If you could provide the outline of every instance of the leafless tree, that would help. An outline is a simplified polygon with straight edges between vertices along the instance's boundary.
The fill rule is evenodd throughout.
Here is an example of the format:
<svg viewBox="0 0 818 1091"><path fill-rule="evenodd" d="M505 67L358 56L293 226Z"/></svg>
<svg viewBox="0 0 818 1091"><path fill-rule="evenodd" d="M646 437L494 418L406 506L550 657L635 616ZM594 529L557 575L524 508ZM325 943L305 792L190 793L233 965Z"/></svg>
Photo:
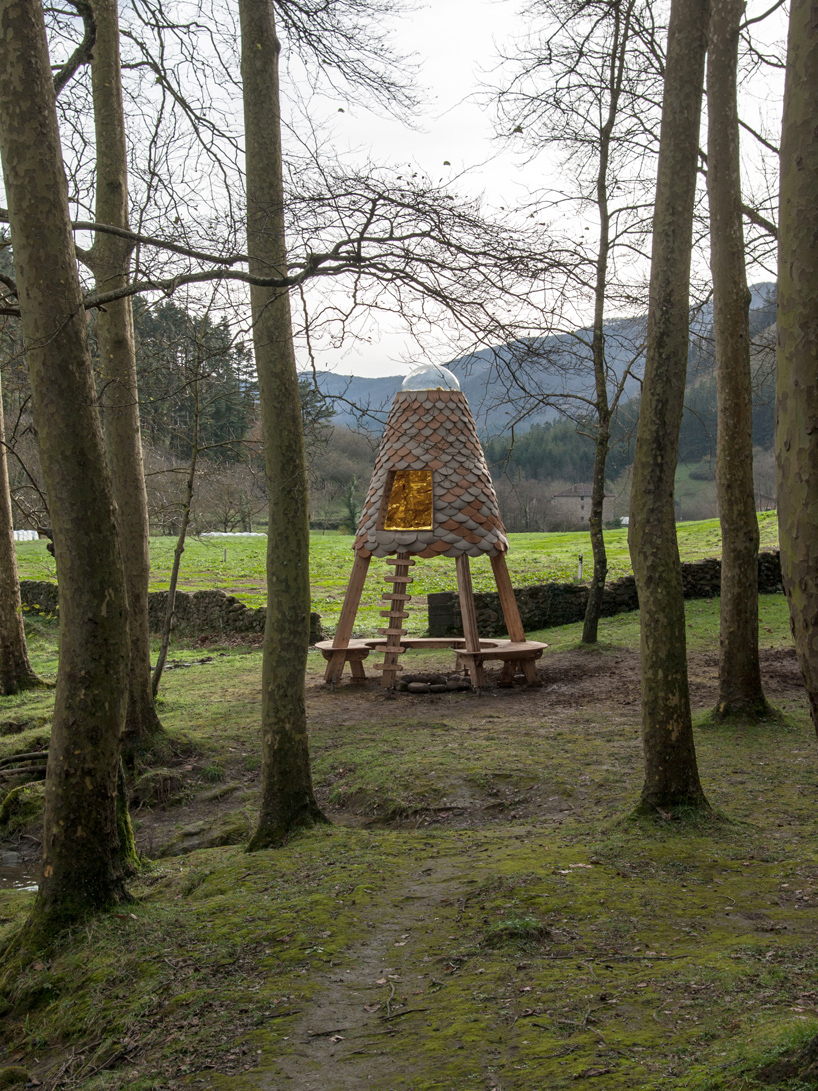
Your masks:
<svg viewBox="0 0 818 1091"><path fill-rule="evenodd" d="M718 438L716 467L722 540L719 669L719 691L715 712L717 718L736 716L757 718L769 711L762 687L758 650L758 556L759 532L754 499L752 445L752 394L749 315L750 294L747 286L742 208L737 87L740 28L745 8L744 0L710 0L707 72L708 137L708 185L714 306L714 324L718 403Z"/></svg>
<svg viewBox="0 0 818 1091"><path fill-rule="evenodd" d="M540 405L546 398L570 414L581 416L595 443L590 526L594 565L582 641L595 643L607 569L607 558L603 534L603 507L612 420L632 370L643 352L643 331L639 323L621 323L617 331L607 319L610 311L645 303L636 260L642 255L649 234L663 62L656 5L632 0L594 0L581 6L564 0L535 0L524 11L537 28L508 63L513 76L497 97L504 131L525 145L530 157L557 149L569 187L543 196L538 214L583 217L590 213L599 223L595 239L587 227L574 240L578 256L571 278L578 296L593 307L593 322L588 329L564 331L554 344L555 323L546 332L553 336L525 346L522 354L512 354L513 383L530 405L535 391L532 372L552 389L535 396ZM531 357L531 368L524 368L526 354Z"/></svg>
<svg viewBox="0 0 818 1091"><path fill-rule="evenodd" d="M33 946L52 941L56 929L125 897L123 851L116 806L121 740L127 697L127 631L124 575L118 545L114 503L95 397L83 304L73 248L46 36L39 2L0 3L0 149L9 206L40 456L49 497L60 586L60 660L46 786L43 877L23 942ZM94 553L88 551L86 523L95 526Z"/></svg>

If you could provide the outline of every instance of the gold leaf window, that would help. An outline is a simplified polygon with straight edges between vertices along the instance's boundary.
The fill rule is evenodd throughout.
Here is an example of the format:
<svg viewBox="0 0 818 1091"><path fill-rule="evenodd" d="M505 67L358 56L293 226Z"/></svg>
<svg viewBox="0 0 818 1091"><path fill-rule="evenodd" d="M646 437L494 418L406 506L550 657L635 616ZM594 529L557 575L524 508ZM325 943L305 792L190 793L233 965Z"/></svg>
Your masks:
<svg viewBox="0 0 818 1091"><path fill-rule="evenodd" d="M433 495L431 470L401 470L394 473L384 522L383 529L399 531L420 530L431 530L433 526Z"/></svg>

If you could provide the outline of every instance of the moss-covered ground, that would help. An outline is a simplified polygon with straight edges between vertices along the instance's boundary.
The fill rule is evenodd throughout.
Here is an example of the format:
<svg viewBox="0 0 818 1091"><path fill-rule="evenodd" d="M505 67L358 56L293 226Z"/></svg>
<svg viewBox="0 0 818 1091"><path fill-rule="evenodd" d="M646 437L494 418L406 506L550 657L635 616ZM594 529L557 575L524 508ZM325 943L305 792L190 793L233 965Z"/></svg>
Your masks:
<svg viewBox="0 0 818 1091"><path fill-rule="evenodd" d="M335 824L299 836L283 849L248 856L238 844L159 859L163 847L188 824L215 825L232 812L254 813L259 783L260 652L250 649L177 648L163 686L161 711L172 745L163 761L165 789L133 806L137 841L152 856L132 886L135 902L77 929L41 960L21 967L0 1015L0 1064L23 1066L44 1088L247 1091L374 1089L378 1091L620 1091L627 1088L753 1091L769 1086L804 1091L818 1082L775 1062L818 1033L818 785L815 747L780 596L765 596L761 603L763 678L776 712L765 725L712 726L719 602L688 603L690 668L700 772L715 814L675 821L630 819L641 785L637 614L603 621L599 648L579 649L577 625L539 635L550 644L541 664L543 689L387 697L376 685L323 687L320 656L310 657L308 700L317 794ZM38 693L0 700L0 757L44 743L52 693ZM31 893L0 889L0 929L9 932L26 912ZM40 621L31 647L36 666L47 673L54 664L54 629ZM445 663L433 653L412 657L419 669Z"/></svg>

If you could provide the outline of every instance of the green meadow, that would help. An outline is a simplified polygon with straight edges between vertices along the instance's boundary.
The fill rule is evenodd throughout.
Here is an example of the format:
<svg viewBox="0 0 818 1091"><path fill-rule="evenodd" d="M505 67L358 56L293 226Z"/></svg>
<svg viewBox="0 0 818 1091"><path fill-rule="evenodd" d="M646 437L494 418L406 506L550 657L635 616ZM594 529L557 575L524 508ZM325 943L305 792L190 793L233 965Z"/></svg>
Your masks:
<svg viewBox="0 0 818 1091"><path fill-rule="evenodd" d="M217 536L187 539L178 584L182 591L220 588L252 607L265 604L266 537ZM509 567L514 585L521 587L546 582L570 582L578 579L579 556L583 556L583 579L589 579L593 560L588 532L510 534ZM310 561L313 609L321 614L325 628L331 632L336 625L353 559L353 536L327 532L311 535ZM440 591L456 591L455 564L444 558L418 561L413 570L413 610L407 625L410 633L420 633L426 626L425 595ZM718 519L679 523L676 531L683 562L721 555L721 541ZM373 558L355 630L370 635L382 623L378 613L387 565ZM44 542L17 543L20 575L24 579L56 579L54 559L46 551ZM167 589L176 540L170 537L154 537L151 541L151 590ZM631 573L626 528L605 531L610 580ZM775 512L759 513L761 549L776 549L779 543ZM487 591L495 589L488 559L472 560L474 590Z"/></svg>
<svg viewBox="0 0 818 1091"><path fill-rule="evenodd" d="M261 654L258 648L176 645L159 696L167 746L132 784L134 826L144 862L130 904L73 930L41 961L20 966L0 1007L0 1056L33 1087L79 1091L476 1091L765 1091L814 1091L818 1082L808 1071L818 1022L818 816L814 736L795 665L784 596L764 595L760 604L762 665L773 714L762 724L714 726L711 717L719 600L686 602L689 661L699 767L713 814L674 821L630 818L642 782L638 686L639 613L602 620L598 647L581 649L579 624L532 634L550 644L540 664L543 688L436 695L383 694L376 682L325 688L320 654L308 658L307 700L315 790L332 824L298 836L282 849L248 856L243 849L259 798ZM0 756L47 747L53 690L0 699ZM56 622L27 619L31 655L38 670L51 677L56 665ZM0 886L0 941L23 919L33 894ZM37 818L27 811L3 832L4 844L30 845L38 836ZM442 652L412 655L420 669L446 668ZM514 544L540 558L543 544L531 538ZM559 535L566 562L578 543ZM196 838L232 830L205 848Z"/></svg>

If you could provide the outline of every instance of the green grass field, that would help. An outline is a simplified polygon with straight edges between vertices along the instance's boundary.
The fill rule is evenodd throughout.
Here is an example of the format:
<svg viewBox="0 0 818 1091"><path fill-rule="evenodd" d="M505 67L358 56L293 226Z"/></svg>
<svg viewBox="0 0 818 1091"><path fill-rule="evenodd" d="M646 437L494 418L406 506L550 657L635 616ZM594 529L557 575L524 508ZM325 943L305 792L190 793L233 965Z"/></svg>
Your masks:
<svg viewBox="0 0 818 1091"><path fill-rule="evenodd" d="M266 537L225 537L189 539L183 556L179 586L184 591L221 588L251 607L265 604ZM592 561L590 538L588 532L511 534L508 562L514 585L520 587L546 582L569 582L577 578L579 555L584 557L584 579L590 576ZM314 533L311 540L311 571L313 606L321 615L326 629L333 630L337 621L353 559L351 535ZM409 632L420 633L426 625L425 596L432 592L456 590L455 566L448 558L419 561L413 572L413 613L408 622ZM720 555L721 541L718 519L677 524L679 551L684 562ZM383 561L373 560L358 616L357 631L373 633L381 622L378 612L386 567ZM44 541L18 543L19 572L22 579L56 579L54 560L46 551ZM167 589L175 542L172 537L156 537L151 540L151 590ZM626 529L605 531L610 580L631 573ZM758 514L762 549L778 548L778 531L775 511ZM471 562L475 591L495 590L488 558Z"/></svg>
<svg viewBox="0 0 818 1091"><path fill-rule="evenodd" d="M781 713L761 725L714 726L708 716L708 658L718 643L718 600L687 601L688 649L693 659L696 750L713 818L678 822L629 818L642 776L638 701L626 702L618 672L638 654L639 613L603 619L598 648L578 649L579 624L548 630L541 691L387 698L375 687L323 686L321 656L310 655L307 690L314 782L336 824L305 833L280 850L248 856L239 843L161 859L160 848L179 830L230 816L254 820L258 801L261 650L233 647L194 654L163 680L160 703L177 794L134 810L137 837L151 859L131 886L136 901L71 931L48 956L20 968L0 1009L0 1054L54 1091L307 1091L365 1087L378 1091L754 1091L815 1091L815 1079L766 1076L767 1068L818 1032L818 818L814 737L802 689L779 687L772 696ZM47 745L53 689L0 698L0 757ZM792 653L786 605L782 595L760 596L761 645L773 672ZM54 621L26 620L32 659L37 670L52 674L56 655ZM31 892L0 888L0 943L29 910ZM610 675L611 689L580 687L578 700L566 700L572 669L587 683L600 671ZM418 665L430 665L437 652L417 654Z"/></svg>

